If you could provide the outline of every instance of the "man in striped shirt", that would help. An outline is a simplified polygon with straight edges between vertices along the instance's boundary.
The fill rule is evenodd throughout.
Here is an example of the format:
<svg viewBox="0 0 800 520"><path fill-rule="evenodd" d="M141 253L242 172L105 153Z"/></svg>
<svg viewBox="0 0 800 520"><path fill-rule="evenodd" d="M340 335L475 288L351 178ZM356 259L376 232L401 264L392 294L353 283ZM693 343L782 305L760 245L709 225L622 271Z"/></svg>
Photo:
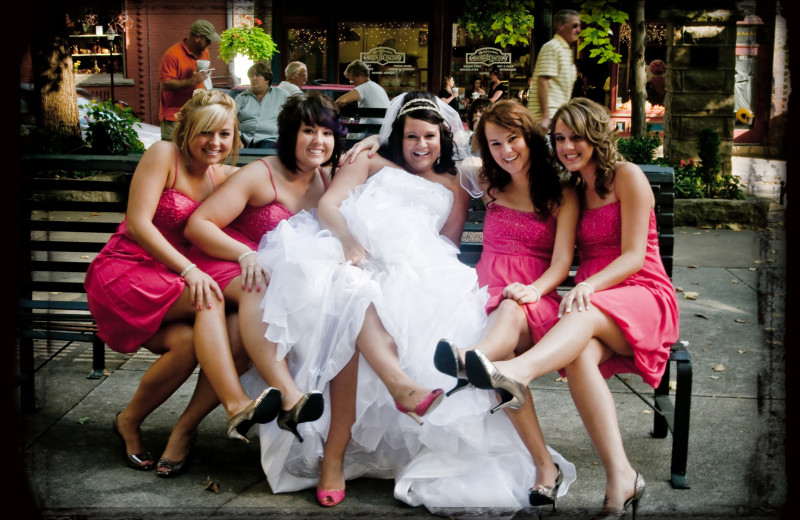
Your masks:
<svg viewBox="0 0 800 520"><path fill-rule="evenodd" d="M581 24L578 12L566 9L557 12L554 18L556 26L556 33L553 38L542 46L537 58L534 69L532 90L528 100L528 108L544 129L549 129L550 121L556 110L562 105L570 100L574 84L577 78L577 71L574 64L572 44L576 42L581 31Z"/></svg>

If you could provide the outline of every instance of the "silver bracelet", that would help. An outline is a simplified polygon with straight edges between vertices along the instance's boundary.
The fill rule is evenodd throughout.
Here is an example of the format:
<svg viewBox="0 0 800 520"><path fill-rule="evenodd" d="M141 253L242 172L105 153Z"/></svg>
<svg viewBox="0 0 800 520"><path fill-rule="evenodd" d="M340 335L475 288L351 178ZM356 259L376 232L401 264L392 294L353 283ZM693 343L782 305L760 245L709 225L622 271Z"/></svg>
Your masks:
<svg viewBox="0 0 800 520"><path fill-rule="evenodd" d="M591 292L590 293L591 295L594 291L594 289L589 283L585 282L580 282L576 284L576 287L580 285L583 285L588 287L589 288Z"/></svg>
<svg viewBox="0 0 800 520"><path fill-rule="evenodd" d="M184 278L187 273L193 268L196 267L196 264L192 263L186 267L180 274L180 278Z"/></svg>
<svg viewBox="0 0 800 520"><path fill-rule="evenodd" d="M238 258L238 262L241 263L242 260L246 257L252 254L257 254L257 252L252 250L250 250L241 254Z"/></svg>
<svg viewBox="0 0 800 520"><path fill-rule="evenodd" d="M529 284L528 287L532 289L537 295L537 300L538 302L541 298L541 295L539 290L532 284Z"/></svg>

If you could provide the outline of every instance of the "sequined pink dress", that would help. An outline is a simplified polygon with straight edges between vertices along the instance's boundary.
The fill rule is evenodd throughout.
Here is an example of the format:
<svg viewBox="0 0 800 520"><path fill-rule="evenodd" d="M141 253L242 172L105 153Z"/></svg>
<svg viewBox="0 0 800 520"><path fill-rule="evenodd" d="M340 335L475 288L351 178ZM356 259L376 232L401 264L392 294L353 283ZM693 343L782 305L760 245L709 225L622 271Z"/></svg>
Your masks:
<svg viewBox="0 0 800 520"><path fill-rule="evenodd" d="M126 220L123 220L114 234L88 268L84 284L87 293L89 308L98 326L98 336L113 350L124 353L134 352L158 330L165 314L183 292L186 283L180 276L150 254L127 233ZM172 187L163 190L152 222L173 247L188 257L190 245L182 234L189 218L200 203L173 188L174 182ZM212 183L211 174L207 172Z"/></svg>
<svg viewBox="0 0 800 520"><path fill-rule="evenodd" d="M674 287L664 268L660 258L655 213L651 210L645 259L642 269L614 287L591 294L591 302L613 318L633 347L634 357L616 355L600 365L601 372L606 379L617 373L632 373L640 375L645 383L657 387L665 370L671 347L679 337L679 312ZM621 254L621 218L619 201L596 208L583 210L576 237L580 262L575 279L578 283L604 268Z"/></svg>
<svg viewBox="0 0 800 520"><path fill-rule="evenodd" d="M223 230L229 235L256 251L261 240L267 232L273 230L282 221L290 217L294 214L277 201L278 193L271 170L265 160L259 159L267 168L273 188L276 194L276 201L261 207L247 206L237 218ZM204 253L194 246L190 252L191 260L196 263L199 268L208 274L219 284L220 288L224 290L233 278L241 274L241 268L237 261L222 260ZM325 183L325 177L320 173L323 183Z"/></svg>
<svg viewBox="0 0 800 520"><path fill-rule="evenodd" d="M483 251L476 268L480 286L487 286L490 297L486 307L487 314L495 310L502 300L503 289L513 282L532 283L548 269L551 261L556 233L556 219L552 216L543 217L534 212L526 212L512 209L496 203L491 203L487 206L484 226ZM538 341L556 322L560 296L555 289L547 294L543 294L539 302L523 305L534 341Z"/></svg>

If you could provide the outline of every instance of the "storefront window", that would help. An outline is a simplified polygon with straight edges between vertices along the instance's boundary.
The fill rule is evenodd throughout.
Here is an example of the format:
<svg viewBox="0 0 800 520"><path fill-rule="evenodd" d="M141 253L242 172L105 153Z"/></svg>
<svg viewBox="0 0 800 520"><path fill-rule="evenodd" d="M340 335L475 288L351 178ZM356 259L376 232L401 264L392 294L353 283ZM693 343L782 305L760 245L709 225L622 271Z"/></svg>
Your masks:
<svg viewBox="0 0 800 520"><path fill-rule="evenodd" d="M361 60L371 68L370 79L380 84L391 98L404 92L415 90L428 90L428 24L423 22L388 23L366 23L345 21L339 25L339 53L338 76L334 82L344 83L348 82L343 73L348 64L355 60Z"/></svg>
<svg viewBox="0 0 800 520"><path fill-rule="evenodd" d="M646 23L645 47L646 87L647 102L653 107L664 105L665 93L666 59L666 24ZM629 110L633 84L633 76L631 68L631 31L629 25L625 24L620 27L620 36L619 49L622 59L618 66L616 99L612 110Z"/></svg>
<svg viewBox="0 0 800 520"><path fill-rule="evenodd" d="M299 61L304 63L308 70L308 81L311 82L317 79L324 79L326 75L326 65L327 33L325 30L305 29L293 29L291 27L288 31L288 55L285 60L287 64L293 61Z"/></svg>

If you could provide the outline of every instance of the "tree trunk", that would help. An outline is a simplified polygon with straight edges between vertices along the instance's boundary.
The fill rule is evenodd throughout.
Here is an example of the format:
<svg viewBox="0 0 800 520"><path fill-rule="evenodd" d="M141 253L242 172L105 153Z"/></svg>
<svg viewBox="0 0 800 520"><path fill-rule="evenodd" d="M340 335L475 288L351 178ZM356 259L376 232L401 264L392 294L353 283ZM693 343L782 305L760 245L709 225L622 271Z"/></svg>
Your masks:
<svg viewBox="0 0 800 520"><path fill-rule="evenodd" d="M645 21L645 0L637 0L632 3L631 23L631 47L633 76L631 132L631 136L641 136L646 134L646 91L645 84L646 80L645 49L645 38L646 34Z"/></svg>
<svg viewBox="0 0 800 520"><path fill-rule="evenodd" d="M40 127L63 132L80 140L80 133L76 95L76 86L70 47L66 32L64 13L55 9L45 13L31 40L31 53L34 78L34 90L38 95L37 122Z"/></svg>

